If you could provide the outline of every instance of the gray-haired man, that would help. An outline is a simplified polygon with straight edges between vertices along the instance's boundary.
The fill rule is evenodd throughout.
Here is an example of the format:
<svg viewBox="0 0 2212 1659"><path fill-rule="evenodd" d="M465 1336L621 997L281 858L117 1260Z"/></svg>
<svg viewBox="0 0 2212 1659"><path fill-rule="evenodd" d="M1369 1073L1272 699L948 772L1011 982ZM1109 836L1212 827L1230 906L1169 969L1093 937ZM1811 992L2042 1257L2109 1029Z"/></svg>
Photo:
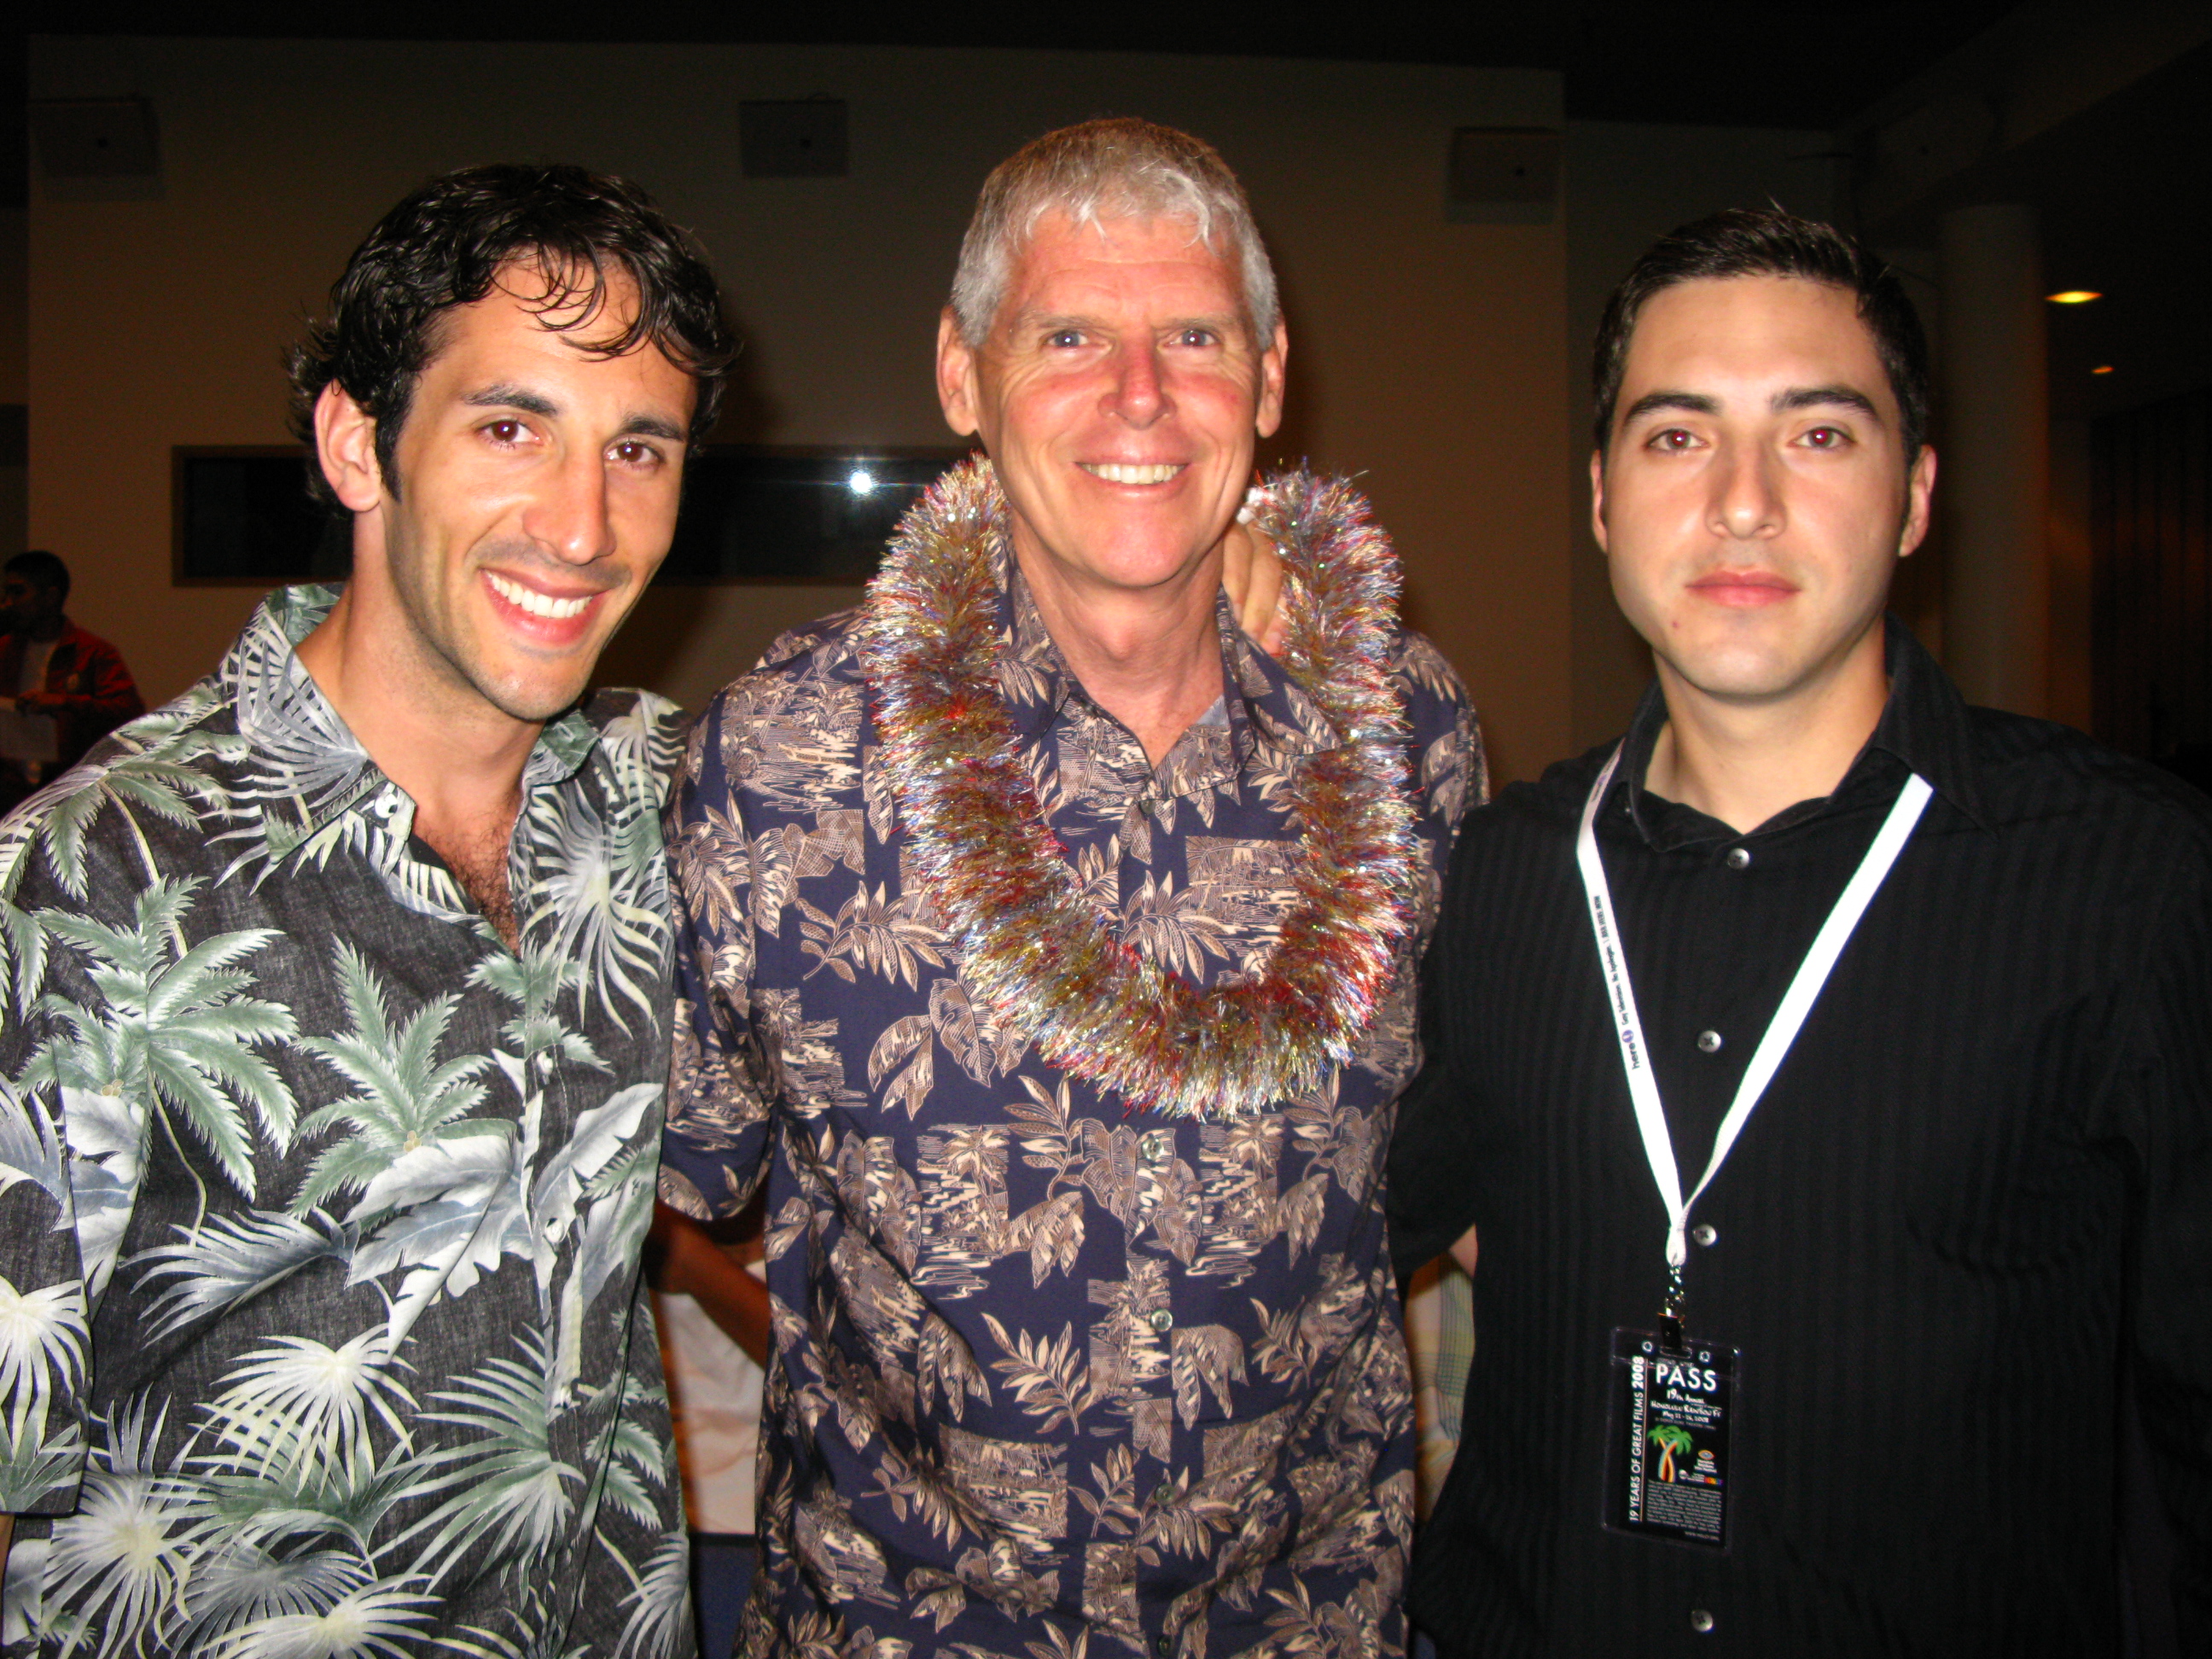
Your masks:
<svg viewBox="0 0 2212 1659"><path fill-rule="evenodd" d="M1411 1396L1376 1190L1394 1099L1413 1061L1411 984L1449 842L1480 763L1464 693L1433 648L1396 627L1389 547L1342 488L1279 479L1256 511L1293 577L1279 665L1240 634L1221 597L1223 546L1283 399L1285 334L1243 193L1213 151L1179 132L1125 119L1054 132L1010 159L987 182L939 337L939 386L947 419L991 457L950 475L908 520L865 606L789 637L717 701L692 740L676 806L682 997L663 1198L700 1217L731 1212L765 1178L774 1330L759 1522L765 1552L740 1640L746 1653L1396 1653L1413 1482Z"/></svg>

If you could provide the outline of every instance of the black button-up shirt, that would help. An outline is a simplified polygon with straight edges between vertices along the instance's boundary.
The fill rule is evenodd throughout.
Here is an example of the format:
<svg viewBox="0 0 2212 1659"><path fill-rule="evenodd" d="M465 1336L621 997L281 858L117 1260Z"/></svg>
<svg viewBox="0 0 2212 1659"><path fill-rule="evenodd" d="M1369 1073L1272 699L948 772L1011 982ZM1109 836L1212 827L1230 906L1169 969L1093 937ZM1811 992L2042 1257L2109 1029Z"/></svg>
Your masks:
<svg viewBox="0 0 2212 1659"><path fill-rule="evenodd" d="M1747 836L1640 787L1664 705L1647 696L1598 818L1598 836L1685 1191L1695 1184L1741 1077L1789 981L1911 772L1936 793L1715 1182L1692 1209L1686 1287L1692 1333L1741 1347L1727 1554L1608 1533L1601 1526L1610 1330L1653 1328L1664 1287L1665 1212L1638 1133L1575 863L1577 818L1609 749L1560 765L1472 815L1458 848L1428 969L1425 1069L1406 1104L1389 1164L1395 1255L1408 1269L1478 1224L1477 1342L1458 1460L1416 1555L1413 1612L1449 1654L2089 1654L2118 1650L2118 1427L2131 1366L2161 1487L2186 1536L2174 1589L2185 1651L2212 1651L2212 807L2200 796L2060 726L1966 707L1934 662L1893 623L1890 701L1876 732L1832 797L1796 805Z"/></svg>

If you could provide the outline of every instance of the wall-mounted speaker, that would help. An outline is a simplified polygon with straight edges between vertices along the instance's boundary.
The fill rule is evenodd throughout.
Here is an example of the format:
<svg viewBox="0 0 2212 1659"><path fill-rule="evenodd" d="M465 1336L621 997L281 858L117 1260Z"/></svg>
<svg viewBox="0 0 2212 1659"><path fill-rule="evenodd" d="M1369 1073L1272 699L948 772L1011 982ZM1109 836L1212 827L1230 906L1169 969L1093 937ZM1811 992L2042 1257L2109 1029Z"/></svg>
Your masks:
<svg viewBox="0 0 2212 1659"><path fill-rule="evenodd" d="M1449 157L1446 217L1449 222L1473 223L1547 223L1555 217L1560 165L1561 134L1552 128L1459 128L1453 133Z"/></svg>

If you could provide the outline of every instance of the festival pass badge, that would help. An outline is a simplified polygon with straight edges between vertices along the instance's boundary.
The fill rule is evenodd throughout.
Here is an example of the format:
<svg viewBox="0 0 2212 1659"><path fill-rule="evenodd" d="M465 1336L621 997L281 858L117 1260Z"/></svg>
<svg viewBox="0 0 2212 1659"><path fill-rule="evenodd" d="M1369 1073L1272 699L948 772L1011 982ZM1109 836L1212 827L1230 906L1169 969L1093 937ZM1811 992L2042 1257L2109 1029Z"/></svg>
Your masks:
<svg viewBox="0 0 2212 1659"><path fill-rule="evenodd" d="M1638 1536L1721 1550L1726 1550L1730 1420L1740 1362L1740 1352L1707 1340L1690 1340L1673 1349L1656 1333L1616 1328L1613 1334L1605 1523L1607 1528Z"/></svg>

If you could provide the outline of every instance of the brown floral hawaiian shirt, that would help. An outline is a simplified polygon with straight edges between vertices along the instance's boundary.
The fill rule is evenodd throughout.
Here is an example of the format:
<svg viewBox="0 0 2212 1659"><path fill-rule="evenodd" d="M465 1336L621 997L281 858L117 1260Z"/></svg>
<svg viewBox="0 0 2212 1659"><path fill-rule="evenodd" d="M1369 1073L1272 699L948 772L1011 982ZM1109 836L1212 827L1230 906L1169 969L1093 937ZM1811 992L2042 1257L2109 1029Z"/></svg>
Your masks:
<svg viewBox="0 0 2212 1659"><path fill-rule="evenodd" d="M692 736L672 820L679 887L677 1050L662 1196L701 1218L738 1209L764 1176L776 1352L770 1366L759 1513L763 1553L739 1648L747 1653L898 1656L1395 1654L1413 1488L1412 1395L1377 1189L1396 1094L1418 1065L1413 976L1457 820L1483 786L1480 746L1463 688L1426 641L1401 635L1393 672L1408 712L1422 899L1395 978L1353 1062L1260 1114L1218 1123L1140 1112L1047 1062L970 999L956 942L907 872L908 848L848 612L787 637L716 701ZM1006 581L1000 681L1054 833L1121 936L1197 982L1252 965L1283 917L1296 846L1285 787L1334 737L1310 701L1221 614L1227 697L1154 769L1134 735L1086 698L1012 578Z"/></svg>

